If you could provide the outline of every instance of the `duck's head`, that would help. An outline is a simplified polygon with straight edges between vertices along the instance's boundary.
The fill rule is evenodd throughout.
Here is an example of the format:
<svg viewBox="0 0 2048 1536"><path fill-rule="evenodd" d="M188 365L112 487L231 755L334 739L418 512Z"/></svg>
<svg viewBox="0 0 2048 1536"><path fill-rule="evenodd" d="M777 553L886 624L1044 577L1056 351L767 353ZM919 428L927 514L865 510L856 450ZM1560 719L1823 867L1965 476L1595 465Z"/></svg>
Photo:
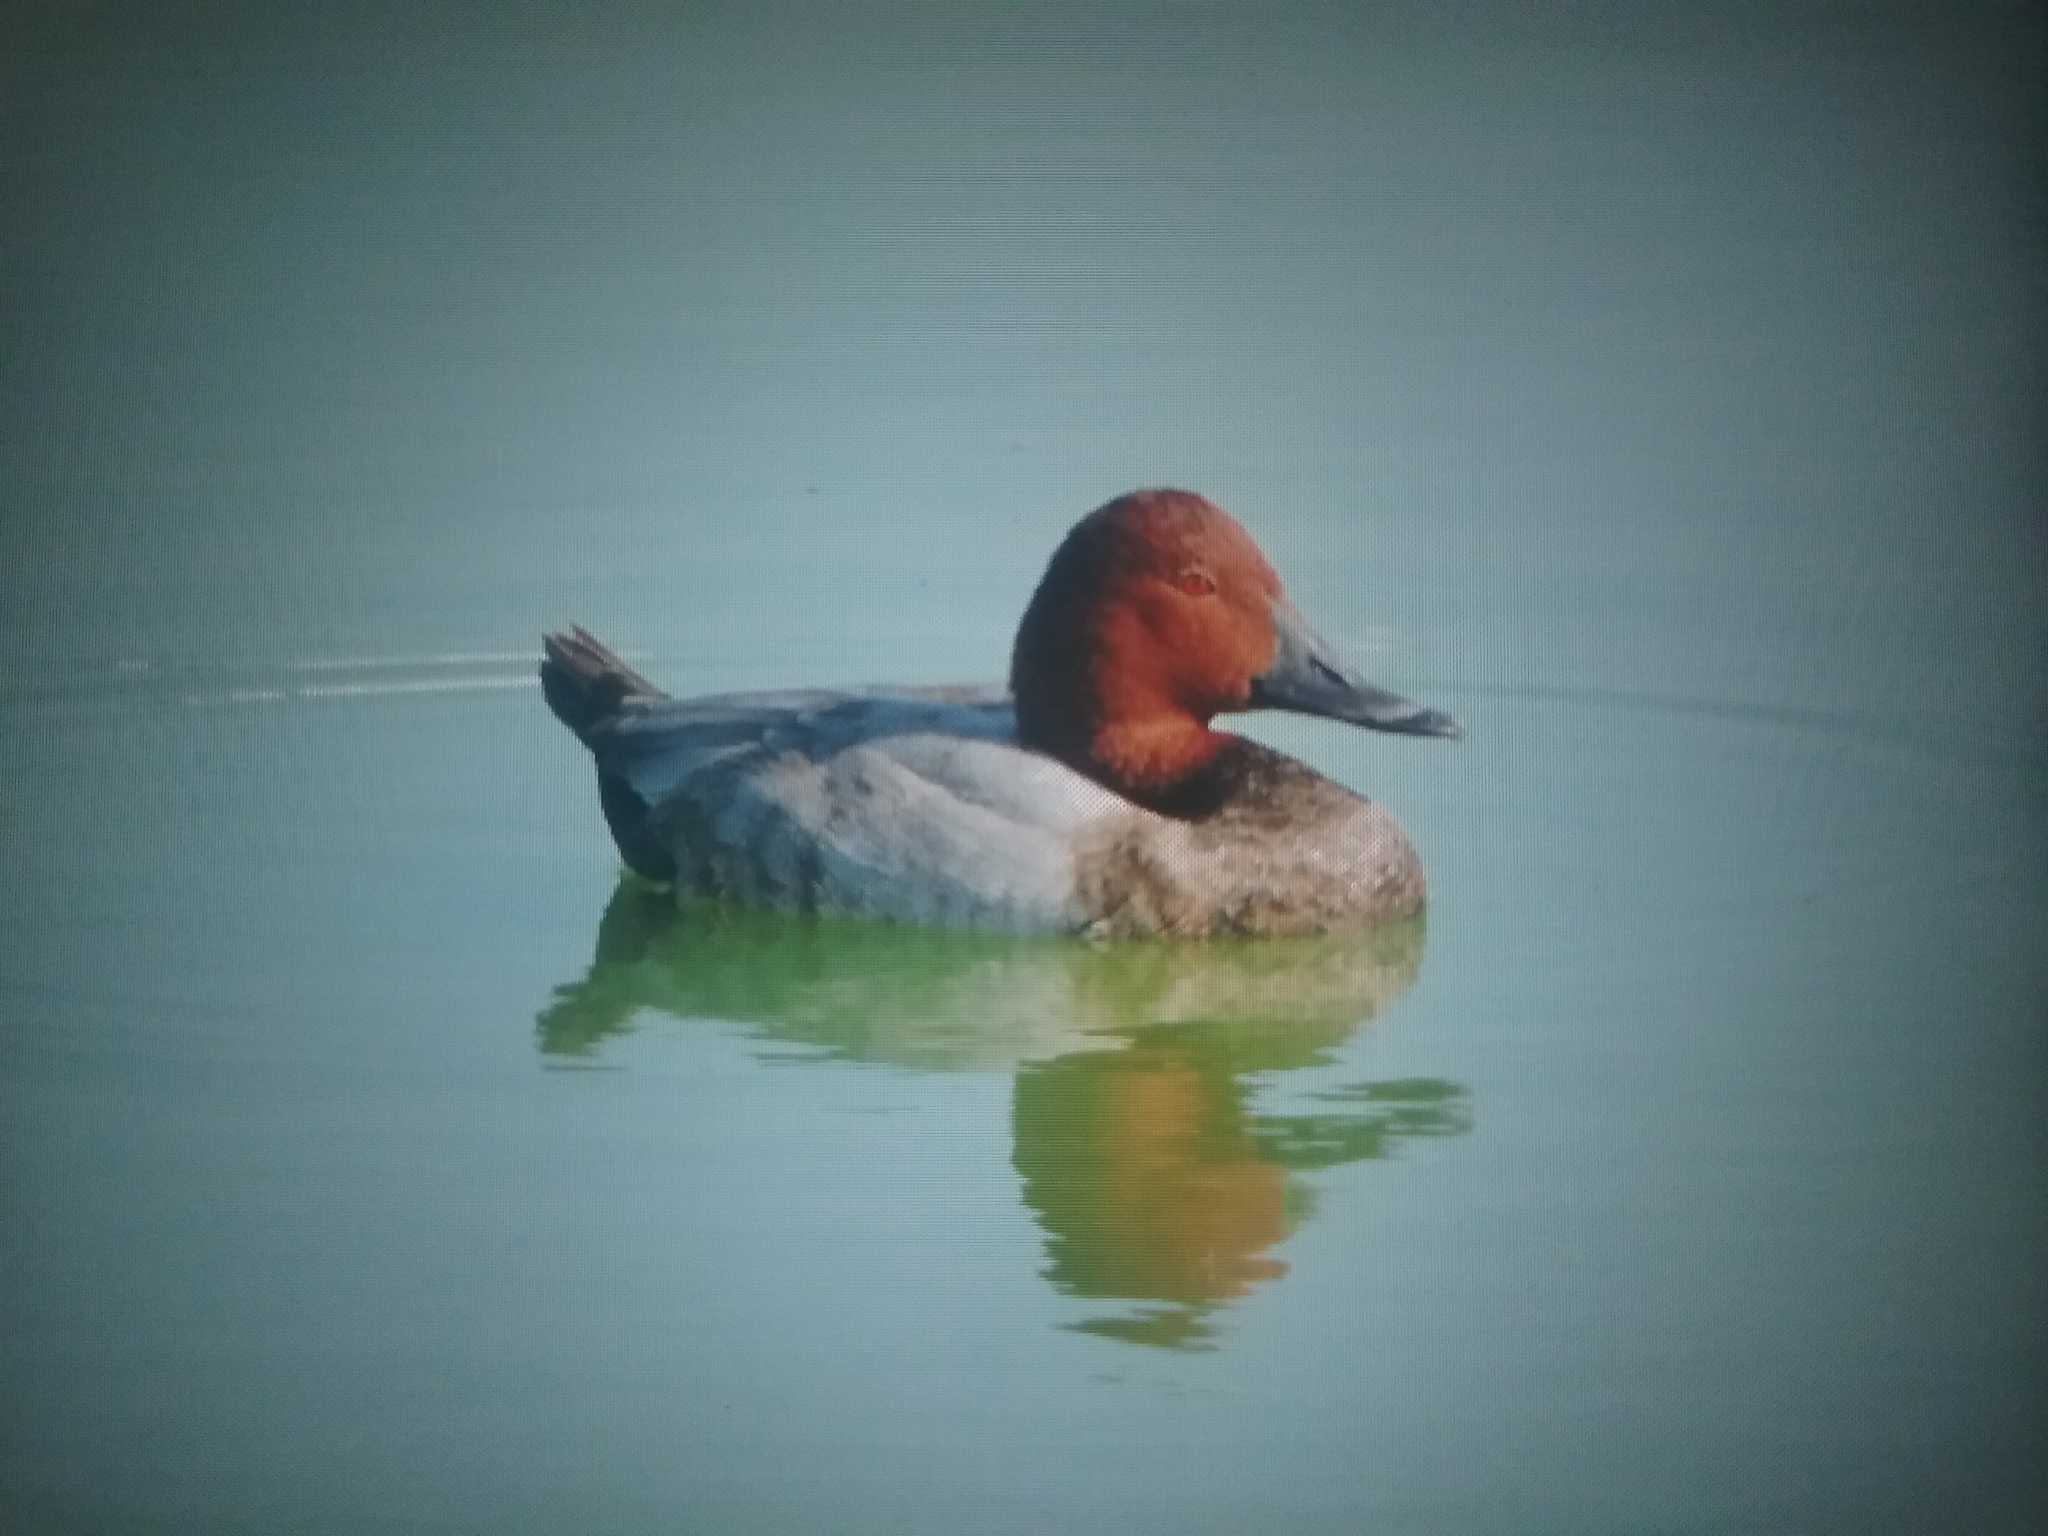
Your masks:
<svg viewBox="0 0 2048 1536"><path fill-rule="evenodd" d="M1360 680L1302 617L1253 539L1233 518L1197 494L1175 490L1145 490L1119 497L1081 519L1056 551L1024 615L1014 647L1011 673L1020 742L1053 755L1140 803L1169 804L1176 789L1202 773L1234 739L1208 727L1218 713L1274 707L1387 731L1437 737L1463 734L1452 718Z"/></svg>

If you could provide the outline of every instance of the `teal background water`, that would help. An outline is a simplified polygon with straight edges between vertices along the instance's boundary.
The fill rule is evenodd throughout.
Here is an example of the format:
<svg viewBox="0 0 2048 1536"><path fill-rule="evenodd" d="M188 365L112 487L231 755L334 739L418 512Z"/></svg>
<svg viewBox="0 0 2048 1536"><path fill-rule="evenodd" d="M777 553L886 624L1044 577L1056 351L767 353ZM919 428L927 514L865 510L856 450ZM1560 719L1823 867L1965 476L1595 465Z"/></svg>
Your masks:
<svg viewBox="0 0 2048 1536"><path fill-rule="evenodd" d="M2041 21L2030 8L1563 8L1453 7L696 9L34 11L5 64L0 470L1 774L2 1499L17 1530L2025 1530L2042 1508L2044 982ZM1305 610L1377 679L1460 715L1465 742L1407 742L1263 716L1246 727L1394 807L1431 871L1429 922L1370 944L1095 950L676 911L618 875L581 756L531 686L536 631L581 620L678 690L1000 676L1015 615L1066 523L1114 492L1160 481L1205 490L1254 528Z"/></svg>

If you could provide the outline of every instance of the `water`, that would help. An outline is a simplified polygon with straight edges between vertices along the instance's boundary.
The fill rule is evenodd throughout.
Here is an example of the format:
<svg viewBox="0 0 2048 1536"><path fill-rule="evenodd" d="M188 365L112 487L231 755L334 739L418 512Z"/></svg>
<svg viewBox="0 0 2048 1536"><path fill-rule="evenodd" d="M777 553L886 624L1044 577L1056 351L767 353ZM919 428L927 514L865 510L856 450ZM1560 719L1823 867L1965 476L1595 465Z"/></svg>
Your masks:
<svg viewBox="0 0 2048 1536"><path fill-rule="evenodd" d="M1668 1530L2032 1529L2041 1506L2043 995L2038 199L2019 145L2038 22L1989 10L1943 27L1748 16L1354 21L1341 12L962 22L949 9L836 32L733 20L498 25L488 45L413 17L116 38L42 21L14 97L5 478L0 1080L7 1231L0 1497L26 1530ZM1460 715L1465 742L1408 742L1263 716L1247 728L1389 803L1424 852L1432 910L1370 943L1089 949L680 910L617 872L582 757L532 687L536 631L580 619L679 690L1000 676L1014 618L1065 523L1111 493L1155 480L1196 485L1251 524L1309 615L1377 680Z"/></svg>

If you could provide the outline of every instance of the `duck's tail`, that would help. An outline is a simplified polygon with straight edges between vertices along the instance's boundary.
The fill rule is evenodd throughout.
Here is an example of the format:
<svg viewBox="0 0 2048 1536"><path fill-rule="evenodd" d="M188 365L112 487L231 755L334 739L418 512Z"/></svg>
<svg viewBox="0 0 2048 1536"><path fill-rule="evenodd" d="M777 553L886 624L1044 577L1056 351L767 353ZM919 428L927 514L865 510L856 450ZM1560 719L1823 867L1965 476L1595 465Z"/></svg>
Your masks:
<svg viewBox="0 0 2048 1536"><path fill-rule="evenodd" d="M628 700L660 700L667 695L579 625L566 632L547 633L543 636L544 657L539 671L546 703L561 722L589 746L593 729L615 718Z"/></svg>
<svg viewBox="0 0 2048 1536"><path fill-rule="evenodd" d="M621 774L609 770L593 734L620 715L628 701L658 701L668 696L580 626L568 631L544 634L540 676L545 698L554 715L597 755L601 806L618 848L629 867L650 880L667 883L675 878L676 862L652 824L647 803Z"/></svg>

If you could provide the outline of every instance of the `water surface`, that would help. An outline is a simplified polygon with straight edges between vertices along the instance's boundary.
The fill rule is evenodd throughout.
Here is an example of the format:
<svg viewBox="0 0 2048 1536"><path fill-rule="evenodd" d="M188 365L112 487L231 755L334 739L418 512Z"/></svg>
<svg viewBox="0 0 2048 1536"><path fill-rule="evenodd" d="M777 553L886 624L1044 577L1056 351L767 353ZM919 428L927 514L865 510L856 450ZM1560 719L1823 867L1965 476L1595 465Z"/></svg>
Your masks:
<svg viewBox="0 0 2048 1536"><path fill-rule="evenodd" d="M854 28L734 15L452 26L413 14L108 31L71 9L36 22L11 96L0 584L13 642L0 663L0 1096L5 1175L0 1496L19 1530L2031 1530L2041 1492L2044 1053L2040 197L2026 141L2039 19L1989 6L1944 22L1728 7L1649 15L1174 7L1121 20L911 8ZM1389 804L1421 847L1434 892L1427 920L1360 943L1088 948L683 910L618 873L583 759L533 687L537 630L580 619L679 690L1000 677L1015 616L1066 523L1112 493L1161 481L1208 491L1257 531L1304 609L1376 678L1463 718L1465 742L1409 742L1264 716L1246 728Z"/></svg>

